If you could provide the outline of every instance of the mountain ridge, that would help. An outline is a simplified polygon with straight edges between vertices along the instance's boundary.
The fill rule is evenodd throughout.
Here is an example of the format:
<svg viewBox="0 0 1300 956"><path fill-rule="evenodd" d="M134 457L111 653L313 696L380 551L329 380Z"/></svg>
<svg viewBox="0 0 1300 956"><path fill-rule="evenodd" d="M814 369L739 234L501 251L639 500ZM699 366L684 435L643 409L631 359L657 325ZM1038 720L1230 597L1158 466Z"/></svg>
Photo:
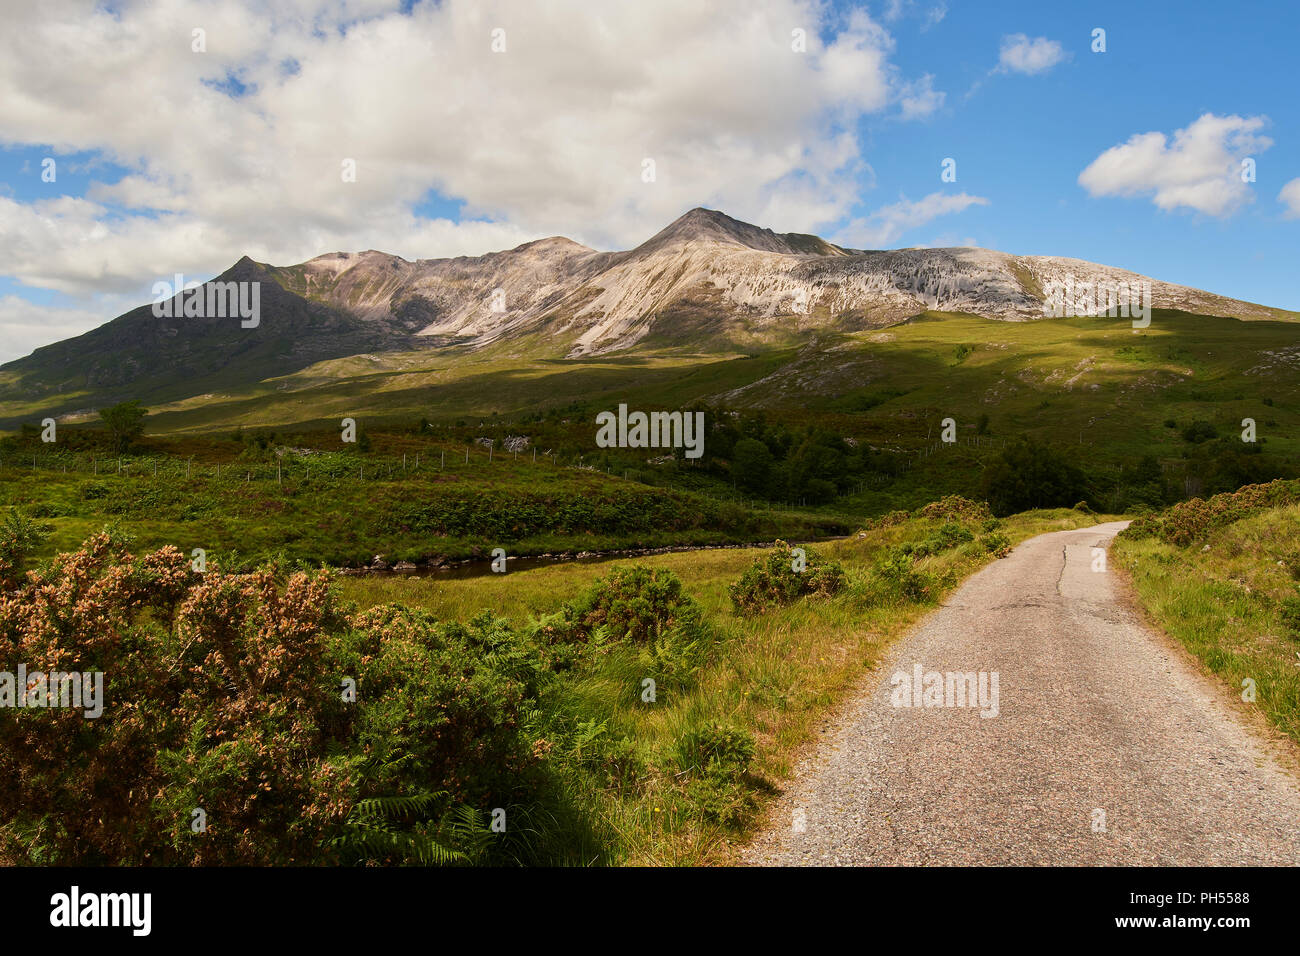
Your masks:
<svg viewBox="0 0 1300 956"><path fill-rule="evenodd" d="M549 323L553 333L570 336L568 358L632 348L655 329L655 316L682 304L712 301L724 335L737 317L769 323L776 317L793 318L805 326L883 327L928 310L963 312L993 319L1023 321L1043 318L1044 288L1054 282L1150 283L1155 306L1249 320L1298 318L1292 313L1158 280L1127 270L1062 256L1019 256L975 247L850 250L816 236L776 232L697 206L630 251L601 252L558 235L475 257L409 260L377 252L327 254L296 266L276 267L302 296L375 315L403 310L429 319L419 334L456 337L472 348L542 329L550 312L567 320ZM331 279L352 272L345 283Z"/></svg>
<svg viewBox="0 0 1300 956"><path fill-rule="evenodd" d="M957 313L1010 322L1042 321L1046 289L1062 281L1119 284L1150 281L1154 308L1248 320L1297 321L1299 315L1160 281L1118 268L1065 257L1019 256L976 247L850 250L815 236L776 232L697 206L629 251L599 251L558 235L478 256L411 260L377 250L326 253L295 265L275 266L244 256L211 282L256 281L263 283L262 316L256 328L241 328L237 319L156 318L142 305L80 336L55 343L0 367L0 401L30 409L72 407L57 397L77 394L80 407L138 395L166 401L222 384L254 385L329 359L375 353L454 349L471 353L501 342L527 354L559 360L628 353L640 348L685 349L694 353L733 354L809 343L820 334L884 329L928 312Z"/></svg>

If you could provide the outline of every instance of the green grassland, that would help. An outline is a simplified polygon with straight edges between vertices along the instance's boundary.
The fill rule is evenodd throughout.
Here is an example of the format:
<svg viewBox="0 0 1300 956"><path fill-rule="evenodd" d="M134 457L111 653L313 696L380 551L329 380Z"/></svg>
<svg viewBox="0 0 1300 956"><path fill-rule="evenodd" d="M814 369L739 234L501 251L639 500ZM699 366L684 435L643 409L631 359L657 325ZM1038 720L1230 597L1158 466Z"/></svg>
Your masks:
<svg viewBox="0 0 1300 956"><path fill-rule="evenodd" d="M1160 538L1122 534L1113 550L1120 565L1128 571L1140 600L1157 624L1198 658L1207 670L1223 680L1237 694L1246 694L1245 680L1253 682L1255 699L1251 702L1274 726L1300 744L1300 544L1300 504L1266 508L1221 526L1212 526L1180 545Z"/></svg>
<svg viewBox="0 0 1300 956"><path fill-rule="evenodd" d="M1212 418L1225 425L1246 416L1277 419L1276 432L1260 431L1292 452L1299 395L1293 323L1253 322L1156 310L1149 328L1133 329L1127 320L1089 318L1013 323L931 312L887 330L818 335L799 346L766 350L646 349L578 359L549 358L520 343L501 343L473 353L457 348L359 355L327 361L244 388L225 390L207 382L201 395L151 406L150 433L166 434L260 427L333 427L343 416L380 423L500 418L512 420L577 401L602 409L624 401L635 407L678 408L702 399L860 428L874 441L924 440L932 416L952 415L965 427L981 412L989 413L995 434L1029 434L1065 440L1112 455L1172 442L1160 429L1164 419ZM1265 397L1277 403L1270 412L1260 404Z"/></svg>
<svg viewBox="0 0 1300 956"><path fill-rule="evenodd" d="M380 553L392 560L469 556L475 547L511 546L520 553L824 536L845 530L846 519L917 507L948 493L979 497L982 476L1008 443L1027 438L1053 446L1085 474L1091 506L1117 514L1296 473L1300 463L1300 355L1290 322L1255 322L1158 311L1146 330L1105 318L1012 323L934 312L886 330L818 335L799 344L746 352L725 348L651 348L581 359L559 359L532 341L501 343L473 353L457 347L336 358L252 385L151 405L145 439L131 450L147 469L156 458L174 476L180 459L229 469L229 519L215 517L213 482L146 490L135 515L149 541L201 538L249 552L352 564ZM689 520L563 529L522 525L492 542L439 529L412 530L402 498L567 494L644 499L646 488L687 496ZM36 419L0 448L0 500L47 506L65 545L107 517L103 506L87 507L75 486L90 468L94 415L61 422L59 450L83 455L70 466L36 438ZM652 461L652 451L596 448L594 415L624 402L635 410L703 408L711 429L700 461ZM795 435L795 448L814 431L839 450L806 455L797 480L775 490L738 482L721 429L757 435L765 421ZM333 489L299 480L307 466L284 448L344 453L338 426L352 417L373 437L373 449L347 465L369 470L371 478L348 489L342 477ZM478 438L501 444L510 435L529 439L523 459L488 461ZM421 484L402 487L401 456L426 462ZM738 502L761 517L721 514L717 502ZM939 442L943 419L956 421L958 442ZM277 460L288 470L284 486L268 487ZM1256 443L1240 442L1243 419L1255 421ZM426 465L446 452L447 471L430 476ZM21 474L28 456L36 456L39 479ZM1218 434L1214 440L1185 434L1194 425ZM253 475L250 488L232 487L238 474ZM818 497L805 492L812 477L823 483ZM592 468L581 475L555 465Z"/></svg>
<svg viewBox="0 0 1300 956"><path fill-rule="evenodd" d="M532 861L680 864L727 861L824 717L868 678L884 650L956 584L1008 545L1041 532L1094 525L1106 514L1146 514L1184 497L1295 473L1300 459L1300 352L1292 325L1156 312L1149 328L1136 330L1125 320L1079 319L1010 323L933 312L885 330L790 336L776 346L692 338L647 343L633 352L563 360L536 342L501 343L474 353L455 347L332 357L250 385L221 375L158 386L142 435L119 456L91 412L62 419L52 446L38 437L43 398L4 397L0 420L16 430L0 442L0 521L37 521L48 535L30 555L37 562L76 547L106 525L130 537L137 554L169 543L231 571L272 560L280 567L483 559L497 546L514 555L785 541L816 542L822 558L842 564L847 584L836 593L744 617L732 605L730 589L764 551L739 548L638 556L635 567L673 571L707 624L707 653L648 706L637 694L648 665L645 646L575 642L578 663L560 672L519 724L578 825L552 832ZM1300 740L1296 647L1288 603L1298 568L1295 505L1212 528L1192 544L1126 534L1116 552L1155 619L1232 685L1254 678L1260 707L1278 727ZM611 564L569 563L467 579L407 574L339 576L334 587L359 609L398 604L426 611L440 622L467 622L483 611L508 620L522 645L550 656L543 622L589 593ZM969 515L871 520L955 494L979 499L983 480L1023 438L1040 443L1083 475L1078 496L1092 507L1032 510L997 520ZM640 410L700 408L709 420L704 457L694 462L656 450L596 448L594 416L623 403ZM683 743L719 728L754 744L743 770L714 787L682 754ZM758 481L737 452L743 440L768 446L781 480ZM357 419L361 441L351 447L340 440L341 419ZM91 409L98 395L72 390L59 400ZM958 442L939 442L944 418L956 420ZM1239 439L1246 418L1256 422L1257 443ZM955 521L969 534L944 537Z"/></svg>
<svg viewBox="0 0 1300 956"><path fill-rule="evenodd" d="M572 852L607 864L686 865L727 862L761 817L761 808L832 710L868 680L886 648L919 620L957 582L994 558L976 540L917 559L915 570L935 584L923 600L881 595L874 587L877 564L895 548L928 540L950 519L914 517L901 523L871 529L817 548L820 557L843 564L848 585L833 599L808 599L755 616L737 615L727 590L764 551L742 549L638 557L636 565L675 572L715 633L710 661L684 687L662 689L653 705L638 697L646 662L631 648L616 648L567 677L553 707L561 716L547 733L553 768L594 826L591 843ZM614 564L560 565L465 580L394 577L348 577L337 583L342 595L362 607L395 602L425 609L440 619L465 620L486 610L522 626L577 598ZM722 805L693 787L678 758L679 742L705 727L734 728L752 737L755 747L752 764ZM998 524L1011 545L1036 534L1091 525L1106 518L1063 509L1021 514Z"/></svg>
<svg viewBox="0 0 1300 956"><path fill-rule="evenodd" d="M187 553L198 547L232 565L253 565L272 558L300 565L361 566L381 555L386 563L436 564L487 557L496 546L516 555L748 543L784 538L806 540L846 534L856 519L848 513L746 506L740 500L721 500L690 491L654 487L591 469L518 460L506 453L489 461L487 452L477 445L466 463L463 446L442 451L426 443L417 470L414 450L404 472L398 456L326 453L272 462L256 457L209 462L177 455L127 456L119 473L117 456L94 463L92 455L39 455L37 469L18 466L14 455L0 471L0 512L16 509L44 524L49 535L39 556L71 550L104 526L129 533L138 549L173 544Z"/></svg>

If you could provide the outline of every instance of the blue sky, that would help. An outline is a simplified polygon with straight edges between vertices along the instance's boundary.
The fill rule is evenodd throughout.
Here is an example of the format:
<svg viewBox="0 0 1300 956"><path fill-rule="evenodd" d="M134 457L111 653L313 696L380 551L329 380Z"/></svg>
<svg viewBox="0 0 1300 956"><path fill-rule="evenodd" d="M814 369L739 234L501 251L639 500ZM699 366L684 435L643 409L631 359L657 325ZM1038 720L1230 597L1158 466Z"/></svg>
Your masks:
<svg viewBox="0 0 1300 956"><path fill-rule="evenodd" d="M1250 301L1300 310L1294 263L1300 247L1300 119L1294 65L1300 7L1275 4L974 2L927 0L821 4L799 0L630 4L367 0L298 0L291 14L270 15L254 0L99 3L55 0L15 14L0 50L0 362L88 329L143 301L161 277L208 278L245 254L281 265L332 251L377 248L415 259L481 253L559 233L603 249L634 246L691 206L705 205L777 230L812 231L851 246L977 245L1018 254L1076 256ZM45 157L57 161L56 182L40 180ZM339 165L356 160L356 182L340 181ZM1255 182L1240 181L1239 163L1254 159ZM956 182L939 176L945 158L955 160ZM1105 52L1092 51L1096 28L1105 30ZM809 34L804 50L793 49L796 30ZM645 159L656 163L653 182L642 176Z"/></svg>
<svg viewBox="0 0 1300 956"><path fill-rule="evenodd" d="M1294 45L1300 33L1300 5L1241 3L1228 8L1204 3L950 4L943 22L924 33L905 20L898 30L898 63L906 69L935 71L937 84L950 91L947 104L932 120L907 128L900 143L887 124L877 124L868 147L880 185L916 195L938 179L934 155L958 158L958 187L990 198L988 207L973 207L944 227L947 234L1011 253L1070 256L1110 264L1249 301L1300 310L1300 286L1293 271L1300 249L1300 220L1286 218L1277 197L1284 184L1300 175L1300 109ZM1165 212L1147 198L1093 197L1077 181L1080 172L1103 151L1140 132L1159 131L1171 135L1206 114L1268 117L1265 133L1274 145L1258 153L1251 202L1230 216L1215 217L1185 207ZM1003 74L987 77L990 53L1008 31L1057 39L1071 58L1038 75ZM1091 31L1106 28L1107 52L1091 53Z"/></svg>

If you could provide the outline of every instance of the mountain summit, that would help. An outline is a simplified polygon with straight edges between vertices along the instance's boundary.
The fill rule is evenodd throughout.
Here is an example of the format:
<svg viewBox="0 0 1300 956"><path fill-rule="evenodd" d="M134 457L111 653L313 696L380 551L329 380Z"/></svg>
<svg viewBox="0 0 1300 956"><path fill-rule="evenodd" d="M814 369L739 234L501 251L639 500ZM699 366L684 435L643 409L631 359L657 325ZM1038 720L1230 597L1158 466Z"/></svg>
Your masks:
<svg viewBox="0 0 1300 956"><path fill-rule="evenodd" d="M827 255L846 254L844 250L816 237L797 234L779 234L730 217L719 211L698 207L689 211L637 248L634 252L647 252L670 246L697 242L736 245L755 250L786 255L817 254Z"/></svg>

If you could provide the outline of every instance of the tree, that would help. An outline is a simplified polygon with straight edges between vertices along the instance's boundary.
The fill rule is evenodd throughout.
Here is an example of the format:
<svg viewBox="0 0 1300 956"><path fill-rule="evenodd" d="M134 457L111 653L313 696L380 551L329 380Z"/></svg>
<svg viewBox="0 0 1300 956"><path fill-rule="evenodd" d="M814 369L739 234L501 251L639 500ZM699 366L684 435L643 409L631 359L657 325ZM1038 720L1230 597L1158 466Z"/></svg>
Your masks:
<svg viewBox="0 0 1300 956"><path fill-rule="evenodd" d="M1197 420L1192 423L1182 431L1181 436L1184 441L1189 443L1198 444L1218 437L1217 429L1209 422Z"/></svg>
<svg viewBox="0 0 1300 956"><path fill-rule="evenodd" d="M119 453L124 452L134 439L138 438L144 431L144 420L148 413L148 409L142 408L137 400L120 403L105 409L101 409L99 413L106 425L115 450Z"/></svg>
<svg viewBox="0 0 1300 956"><path fill-rule="evenodd" d="M771 452L763 442L753 438L744 438L736 443L732 452L732 473L738 485L746 491L761 495L767 488L773 457Z"/></svg>
<svg viewBox="0 0 1300 956"><path fill-rule="evenodd" d="M1049 447L1024 438L1006 448L984 473L982 492L995 515L1003 516L1034 508L1069 507L1086 496L1083 472Z"/></svg>

